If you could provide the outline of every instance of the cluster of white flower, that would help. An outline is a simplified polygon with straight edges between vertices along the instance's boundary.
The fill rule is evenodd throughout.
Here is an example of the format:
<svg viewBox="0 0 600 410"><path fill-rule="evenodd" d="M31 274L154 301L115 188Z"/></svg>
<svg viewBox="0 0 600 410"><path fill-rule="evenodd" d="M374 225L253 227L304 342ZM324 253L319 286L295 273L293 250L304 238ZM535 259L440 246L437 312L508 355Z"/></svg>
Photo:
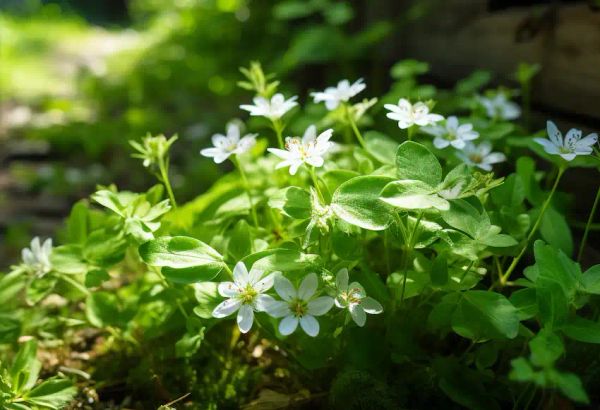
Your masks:
<svg viewBox="0 0 600 410"><path fill-rule="evenodd" d="M329 312L334 305L342 309L347 309L351 317L358 326L364 326L366 322L366 314L380 314L383 310L382 304L367 296L362 286L357 281L348 285L348 269L341 269L336 276L335 298L328 295L320 296L318 275L312 272L304 277L298 288L280 272L273 272L265 276L263 271L252 269L249 273L243 262L238 262L233 271L233 281L221 282L218 286L219 295L228 298L219 304L212 312L214 318L223 318L237 312L237 323L241 333L246 333L252 328L255 312L263 312L275 318L283 318L279 324L279 332L285 336L292 334L300 326L307 335L315 338L321 329L317 318ZM266 294L273 286L280 300Z"/></svg>

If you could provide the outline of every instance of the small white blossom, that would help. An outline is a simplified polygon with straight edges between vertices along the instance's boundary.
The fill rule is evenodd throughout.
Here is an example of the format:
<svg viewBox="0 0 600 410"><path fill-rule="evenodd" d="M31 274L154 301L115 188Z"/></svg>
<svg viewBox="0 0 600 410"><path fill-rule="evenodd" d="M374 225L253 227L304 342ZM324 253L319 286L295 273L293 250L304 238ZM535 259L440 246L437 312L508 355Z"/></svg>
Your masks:
<svg viewBox="0 0 600 410"><path fill-rule="evenodd" d="M564 140L562 134L555 124L551 121L547 121L547 132L550 139L540 138L535 138L534 141L543 146L544 150L549 154L556 155L560 155L564 160L571 161L578 155L590 155L593 151L593 146L598 140L598 135L594 133L588 135L582 139L582 131L577 129L572 129L568 131Z"/></svg>
<svg viewBox="0 0 600 410"><path fill-rule="evenodd" d="M294 96L286 100L282 93L278 93L273 95L270 100L260 96L255 97L253 100L253 105L240 105L240 108L249 112L253 116L263 116L273 121L281 118L290 110L299 104L296 102L297 96Z"/></svg>
<svg viewBox="0 0 600 410"><path fill-rule="evenodd" d="M506 157L503 153L497 152L492 152L492 146L489 142L485 141L477 146L471 143L466 144L462 151L458 151L456 155L465 163L470 166L475 166L486 171L492 171L492 165L501 162L506 161Z"/></svg>
<svg viewBox="0 0 600 410"><path fill-rule="evenodd" d="M433 143L436 148L443 149L451 145L455 148L460 149L464 148L467 142L477 139L479 137L479 133L473 130L473 125L468 123L466 124L459 124L458 118L455 116L451 116L447 118L444 126L437 124L436 125L422 128L423 131L435 137Z"/></svg>
<svg viewBox="0 0 600 410"><path fill-rule="evenodd" d="M383 312L383 307L379 302L372 298L367 296L363 287L357 282L348 283L349 279L348 269L343 268L336 274L336 285L338 293L335 302L337 308L348 309L353 320L360 327L364 326L366 322L366 314L378 314Z"/></svg>
<svg viewBox="0 0 600 410"><path fill-rule="evenodd" d="M521 112L519 105L509 100L504 93L497 93L493 98L483 97L479 97L479 101L485 109L488 116L493 119L497 119L512 120L516 119L520 116Z"/></svg>
<svg viewBox="0 0 600 410"><path fill-rule="evenodd" d="M393 104L385 104L384 107L390 111L387 115L387 117L398 122L399 128L404 129L410 128L412 125L425 126L432 125L444 119L444 117L438 114L431 113L429 108L424 102L418 102L413 105L408 99L401 98L397 105Z"/></svg>
<svg viewBox="0 0 600 410"><path fill-rule="evenodd" d="M30 248L24 248L22 251L22 259L24 264L29 272L38 276L42 276L52 270L52 265L50 259L52 252L52 239L48 238L41 245L39 237L34 237L30 244Z"/></svg>
<svg viewBox="0 0 600 410"><path fill-rule="evenodd" d="M257 134L248 134L241 138L240 126L232 122L227 128L227 135L218 134L212 135L212 142L214 147L200 150L200 154L206 157L212 158L218 164L223 162L232 155L242 154L247 151L255 145Z"/></svg>
<svg viewBox="0 0 600 410"><path fill-rule="evenodd" d="M216 318L222 318L228 316L237 311L237 323L239 328L242 333L247 333L252 327L255 312L263 311L266 304L273 301L273 297L263 294L273 286L273 282L275 275L279 272L275 272L263 277L263 271L252 269L249 273L243 262L238 262L234 268L233 273L233 282L221 282L218 286L218 291L221 296L229 298L216 306L211 315Z"/></svg>
<svg viewBox="0 0 600 410"><path fill-rule="evenodd" d="M315 103L324 102L327 109L331 111L338 107L340 103L349 101L353 97L365 89L366 87L362 78L352 84L346 79L339 81L336 87L327 87L324 91L311 93Z"/></svg>
<svg viewBox="0 0 600 410"><path fill-rule="evenodd" d="M334 303L334 298L327 296L314 297L318 286L318 279L316 273L311 273L303 279L298 289L286 278L280 275L275 278L275 290L284 301L273 300L267 303L265 310L268 314L276 318L283 318L279 325L279 330L282 335L290 335L296 330L299 323L306 334L312 337L317 336L320 328L316 316L320 316L326 314L332 307Z"/></svg>
<svg viewBox="0 0 600 410"><path fill-rule="evenodd" d="M378 102L378 98L374 98L370 99L365 99L362 101L353 105L352 109L354 116L355 121L357 121L364 116L365 113Z"/></svg>
<svg viewBox="0 0 600 410"><path fill-rule="evenodd" d="M324 157L332 147L332 142L328 141L332 137L333 129L328 129L317 136L316 126L312 125L306 129L302 139L295 137L294 138L286 137L285 150L274 148L270 148L267 150L284 161L276 165L276 169L290 166L289 171L291 175L295 175L299 167L305 163L311 166L320 167L324 164Z"/></svg>

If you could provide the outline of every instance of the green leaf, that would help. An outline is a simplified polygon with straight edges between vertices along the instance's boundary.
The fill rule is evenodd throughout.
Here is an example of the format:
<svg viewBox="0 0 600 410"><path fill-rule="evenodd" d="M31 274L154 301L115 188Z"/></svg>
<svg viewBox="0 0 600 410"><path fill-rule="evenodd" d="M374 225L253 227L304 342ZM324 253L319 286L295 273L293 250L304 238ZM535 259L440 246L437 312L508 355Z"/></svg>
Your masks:
<svg viewBox="0 0 600 410"><path fill-rule="evenodd" d="M21 323L19 319L14 317L14 313L0 313L0 344L9 343L14 343L18 338L20 334L21 330Z"/></svg>
<svg viewBox="0 0 600 410"><path fill-rule="evenodd" d="M238 221L229 235L229 239L227 245L227 251L234 260L239 260L251 253L252 245L252 241L249 224L243 219Z"/></svg>
<svg viewBox="0 0 600 410"><path fill-rule="evenodd" d="M449 202L435 193L435 190L425 183L418 180L400 180L391 182L385 186L381 194L381 200L390 205L398 208L407 209L428 209L433 208L444 211L450 208Z"/></svg>
<svg viewBox="0 0 600 410"><path fill-rule="evenodd" d="M197 352L201 345L204 338L204 333L205 329L203 326L201 329L193 331L189 331L185 333L181 339L177 341L175 345L176 357L181 358L188 358L192 356Z"/></svg>
<svg viewBox="0 0 600 410"><path fill-rule="evenodd" d="M38 385L25 396L27 402L35 405L57 410L63 409L75 396L77 393L77 389L70 380L58 378L51 378Z"/></svg>
<svg viewBox="0 0 600 410"><path fill-rule="evenodd" d="M378 231L386 229L392 223L391 207L379 199L382 190L393 179L385 176L359 176L342 183L334 193L331 206L336 216L348 223L370 230Z"/></svg>
<svg viewBox="0 0 600 410"><path fill-rule="evenodd" d="M81 244L86 240L89 227L88 215L89 213L87 202L82 200L76 203L72 208L69 216L66 222L66 229L68 242Z"/></svg>
<svg viewBox="0 0 600 410"><path fill-rule="evenodd" d="M90 271L86 274L84 283L86 287L98 287L104 282L110 279L110 277L107 271L103 269L95 269Z"/></svg>
<svg viewBox="0 0 600 410"><path fill-rule="evenodd" d="M431 267L430 274L431 282L433 286L444 286L448 281L449 277L448 272L448 268L447 259L446 255L442 253L435 258L433 262Z"/></svg>
<svg viewBox="0 0 600 410"><path fill-rule="evenodd" d="M9 303L10 302L14 301L15 296L25 287L26 281L26 277L23 270L17 270L5 275L0 278L0 310L3 310L4 307L8 307Z"/></svg>
<svg viewBox="0 0 600 410"><path fill-rule="evenodd" d="M305 189L293 186L287 188L280 190L270 197L268 203L271 208L278 209L287 216L292 218L302 220L311 218L311 197L309 192Z"/></svg>
<svg viewBox="0 0 600 410"><path fill-rule="evenodd" d="M119 324L121 317L121 313L119 307L119 302L116 295L106 292L96 292L87 297L85 311L87 320L94 326L98 328L102 328L111 325Z"/></svg>
<svg viewBox="0 0 600 410"><path fill-rule="evenodd" d="M511 339L517 336L519 325L519 318L517 309L501 294L489 291L472 290L464 292L452 317L452 327L455 332L464 337L476 340L509 338Z"/></svg>
<svg viewBox="0 0 600 410"><path fill-rule="evenodd" d="M561 250L567 255L571 255L573 252L573 240L571 231L565 218L562 214L550 207L548 207L542 218L540 229L541 237L549 244Z"/></svg>
<svg viewBox="0 0 600 410"><path fill-rule="evenodd" d="M593 294L600 295L600 263L599 265L595 265L590 268L583 274L582 278L582 282L583 290L588 293Z"/></svg>
<svg viewBox="0 0 600 410"><path fill-rule="evenodd" d="M433 153L432 153L424 146L415 142L408 141L401 144L398 148L396 155L396 162L398 175L399 179L418 180L424 182L430 186L435 187L442 181L442 168L439 162Z"/></svg>
<svg viewBox="0 0 600 410"><path fill-rule="evenodd" d="M564 352L564 347L560 338L550 330L543 328L534 338L530 340L529 345L531 352L530 360L534 365L542 367L552 367L553 365L560 357Z"/></svg>
<svg viewBox="0 0 600 410"><path fill-rule="evenodd" d="M582 342L589 343L600 344L600 323L576 316L559 328L568 338Z"/></svg>
<svg viewBox="0 0 600 410"><path fill-rule="evenodd" d="M124 257L127 246L127 240L117 236L115 232L104 229L99 229L90 233L85 242L82 253L84 259L91 264L98 266L107 268L121 261Z"/></svg>
<svg viewBox="0 0 600 410"><path fill-rule="evenodd" d="M253 254L248 256L242 260L248 269L257 269L266 272L264 273L278 271L287 272L291 271L304 270L315 267L320 261L319 255L311 254L306 254L293 249L278 248L280 249L271 249Z"/></svg>
<svg viewBox="0 0 600 410"><path fill-rule="evenodd" d="M174 237L162 237L145 243L140 246L139 251L141 257L148 265L155 266L164 267L162 271L167 278L178 283L192 283L203 280L209 280L215 277L224 267L223 257L215 250L206 244L194 238L182 236Z"/></svg>
<svg viewBox="0 0 600 410"><path fill-rule="evenodd" d="M563 372L559 372L555 370L549 373L549 381L553 384L567 397L579 403L589 404L589 398L583 386L580 378L576 374Z"/></svg>
<svg viewBox="0 0 600 410"><path fill-rule="evenodd" d="M203 282L194 284L195 295L198 305L194 309L194 313L202 319L212 319L212 311L222 300L221 296L218 293L218 284L214 282Z"/></svg>
<svg viewBox="0 0 600 410"><path fill-rule="evenodd" d="M32 339L27 341L21 346L14 359L8 374L12 381L12 388L14 392L19 393L31 389L35 384L38 378L41 367L41 363L37 358L37 341Z"/></svg>
<svg viewBox="0 0 600 410"><path fill-rule="evenodd" d="M517 308L519 317L521 321L529 319L535 317L538 312L538 308L536 290L535 288L524 288L516 291L512 293L509 299L512 304Z"/></svg>
<svg viewBox="0 0 600 410"><path fill-rule="evenodd" d="M394 165L396 158L395 153L397 152L399 144L395 141L386 135L376 131L367 131L364 135L365 145L365 149L376 159L383 164Z"/></svg>
<svg viewBox="0 0 600 410"><path fill-rule="evenodd" d="M51 274L47 274L41 277L33 277L29 282L26 288L25 295L27 303L32 305L36 304L52 292L57 282L57 278Z"/></svg>
<svg viewBox="0 0 600 410"><path fill-rule="evenodd" d="M68 274L79 274L84 273L88 270L88 265L84 259L82 253L82 245L69 244L54 248L50 258L53 269L58 272Z"/></svg>

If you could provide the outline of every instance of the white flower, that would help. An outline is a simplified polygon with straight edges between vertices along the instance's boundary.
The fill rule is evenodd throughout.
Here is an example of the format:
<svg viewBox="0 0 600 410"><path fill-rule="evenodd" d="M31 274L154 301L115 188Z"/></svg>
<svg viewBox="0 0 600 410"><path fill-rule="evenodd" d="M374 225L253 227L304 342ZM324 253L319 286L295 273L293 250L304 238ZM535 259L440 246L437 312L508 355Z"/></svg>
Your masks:
<svg viewBox="0 0 600 410"><path fill-rule="evenodd" d="M331 111L338 107L341 102L346 102L366 88L362 78L352 84L346 79L339 81L336 87L328 87L322 92L315 92L311 93L315 103L325 102L326 108Z"/></svg>
<svg viewBox="0 0 600 410"><path fill-rule="evenodd" d="M279 330L282 335L289 335L293 333L299 324L306 334L312 337L318 336L319 330L319 324L315 317L326 314L332 307L334 303L334 299L328 296L314 297L318 286L318 279L316 273L311 273L303 279L298 289L286 278L280 275L275 278L275 290L284 301L279 301L273 300L267 304L265 311L270 315L276 318L284 317L279 326Z"/></svg>
<svg viewBox="0 0 600 410"><path fill-rule="evenodd" d="M493 98L483 97L479 97L479 100L485 109L488 116L493 119L497 118L507 120L514 120L520 116L521 112L519 105L511 101L502 93L497 93Z"/></svg>
<svg viewBox="0 0 600 410"><path fill-rule="evenodd" d="M337 308L348 309L353 320L360 327L364 326L366 321L366 314L378 314L383 312L383 307L379 302L372 298L367 296L363 287L357 282L348 283L349 277L348 270L345 267L336 274L336 285L338 292L335 302Z"/></svg>
<svg viewBox="0 0 600 410"><path fill-rule="evenodd" d="M289 171L291 175L295 175L299 167L305 163L311 166L320 167L324 164L324 156L331 148L333 143L328 140L332 137L333 130L329 129L316 136L316 128L313 124L306 129L302 139L295 137L294 138L286 137L285 150L274 148L269 148L268 151L284 160L277 165L276 169L290 166Z"/></svg>
<svg viewBox="0 0 600 410"><path fill-rule="evenodd" d="M384 107L390 111L387 115L387 117L398 122L399 129L407 129L414 125L423 126L433 125L435 123L444 119L444 117L438 114L429 113L429 108L424 102L418 102L413 105L407 99L401 98L397 105L393 104L385 104Z"/></svg>
<svg viewBox="0 0 600 410"><path fill-rule="evenodd" d="M263 278L263 271L252 269L249 273L243 262L238 262L235 266L233 272L233 282L221 282L218 286L218 291L221 296L228 298L217 306L212 312L212 316L216 318L222 318L228 316L237 311L237 323L239 328L242 333L246 333L251 329L255 311L263 311L267 303L273 301L273 297L263 294L273 286L273 282L275 275L280 272L274 272Z"/></svg>
<svg viewBox="0 0 600 410"><path fill-rule="evenodd" d="M492 146L489 142L485 141L477 146L471 143L466 144L462 151L458 151L456 155L465 163L470 166L476 166L486 171L492 171L492 164L500 163L506 160L506 156L502 153L498 152L492 152Z"/></svg>
<svg viewBox="0 0 600 410"><path fill-rule="evenodd" d="M206 157L213 158L215 163L219 164L225 161L231 155L241 154L249 150L256 142L256 138L257 134L248 134L241 138L240 137L240 129L238 125L232 122L227 128L227 135L218 134L212 135L212 142L214 147L200 150L200 154Z"/></svg>
<svg viewBox="0 0 600 410"><path fill-rule="evenodd" d="M378 102L378 98L374 98L370 99L365 99L361 102L354 104L352 108L353 110L354 118L356 121L363 117L367 110L368 110L372 107Z"/></svg>
<svg viewBox="0 0 600 410"><path fill-rule="evenodd" d="M436 148L443 149L451 145L455 148L460 149L464 148L467 141L475 140L479 137L479 133L473 130L473 124L459 124L458 118L455 116L451 116L446 119L445 126L436 124L436 125L422 128L423 131L435 137L433 143Z"/></svg>
<svg viewBox="0 0 600 410"><path fill-rule="evenodd" d="M240 108L244 110L249 111L251 116L262 116L272 120L278 120L286 113L298 104L296 100L298 96L294 96L286 100L282 93L277 93L269 100L260 96L255 97L253 100L254 105L240 105Z"/></svg>
<svg viewBox="0 0 600 410"><path fill-rule="evenodd" d="M577 129L572 129L568 131L564 140L561 132L552 121L547 121L547 130L549 139L539 138L534 138L534 141L541 145L548 154L559 155L564 159L568 161L572 160L578 155L590 155L593 151L592 147L598 140L598 135L594 133L588 135L582 139L582 131Z"/></svg>
<svg viewBox="0 0 600 410"><path fill-rule="evenodd" d="M30 248L24 248L22 251L22 260L29 272L38 276L42 276L52 270L52 265L50 259L52 252L52 239L48 238L41 245L39 237L34 237L30 244Z"/></svg>

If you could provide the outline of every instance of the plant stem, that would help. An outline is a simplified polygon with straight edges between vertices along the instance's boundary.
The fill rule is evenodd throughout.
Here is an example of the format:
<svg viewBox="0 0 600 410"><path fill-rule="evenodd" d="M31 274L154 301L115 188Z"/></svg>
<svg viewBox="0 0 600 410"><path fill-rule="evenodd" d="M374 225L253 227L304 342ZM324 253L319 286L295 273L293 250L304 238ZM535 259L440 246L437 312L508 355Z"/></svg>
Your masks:
<svg viewBox="0 0 600 410"><path fill-rule="evenodd" d="M358 141L362 147L362 148L366 149L365 141L364 140L353 118L350 110L348 105L344 103L344 108L346 116L351 128L353 131Z"/></svg>
<svg viewBox="0 0 600 410"><path fill-rule="evenodd" d="M166 189L171 203L173 208L177 209L177 204L175 199L171 185L169 180L168 171L169 166L168 161L163 158L158 162L160 173L160 179Z"/></svg>
<svg viewBox="0 0 600 410"><path fill-rule="evenodd" d="M537 231L540 225L544 215L547 209L558 186L560 180L565 171L565 168L561 166L559 170L555 180L552 188L548 196L541 209L537 219L533 227L527 237L525 241L524 245L519 253L513 260L511 264L505 273L501 276L500 283L501 286L504 286L507 282L510 276L516 267L528 247L529 243Z"/></svg>
<svg viewBox="0 0 600 410"><path fill-rule="evenodd" d="M284 143L282 134L283 130L283 125L280 120L276 119L277 120L272 120L272 125L277 137L279 148L280 149L284 149Z"/></svg>
<svg viewBox="0 0 600 410"><path fill-rule="evenodd" d="M405 293L405 289L407 280L408 266L408 262L413 251L415 243L414 242L416 238L415 236L420 224L423 215L423 211L420 211L417 220L409 238L408 245L406 253L406 258L404 262L403 275L403 283L401 296L400 303L402 304L404 299Z"/></svg>
<svg viewBox="0 0 600 410"><path fill-rule="evenodd" d="M416 130L415 126L410 126L407 130L407 137L408 141L411 141L414 134Z"/></svg>
<svg viewBox="0 0 600 410"><path fill-rule="evenodd" d="M597 191L593 205L587 221L582 239L580 245L577 257L577 262L581 262L580 261L582 257L589 233L590 228L592 224L596 211L598 204L600 201L600 186Z"/></svg>
<svg viewBox="0 0 600 410"><path fill-rule="evenodd" d="M321 202L324 203L324 198L319 186L318 179L316 175L315 167L311 166L310 168L309 166L309 171L313 184L314 185L318 195Z"/></svg>
<svg viewBox="0 0 600 410"><path fill-rule="evenodd" d="M258 228L258 220L256 210L253 203L250 191L250 189L247 177L238 159L237 155L232 156L232 161L238 170L241 176L243 185L249 200L250 207L253 223L256 228Z"/></svg>

